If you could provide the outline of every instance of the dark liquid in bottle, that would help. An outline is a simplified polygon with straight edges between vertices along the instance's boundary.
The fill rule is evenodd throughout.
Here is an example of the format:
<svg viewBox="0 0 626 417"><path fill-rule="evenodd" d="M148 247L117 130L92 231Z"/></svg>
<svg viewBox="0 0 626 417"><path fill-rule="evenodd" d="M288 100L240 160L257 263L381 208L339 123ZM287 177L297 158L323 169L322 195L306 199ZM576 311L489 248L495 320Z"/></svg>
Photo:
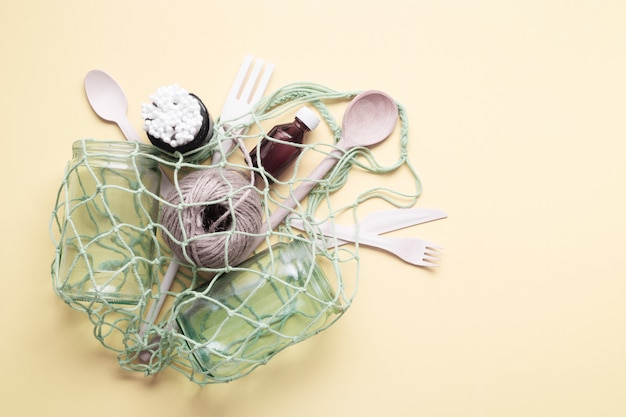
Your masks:
<svg viewBox="0 0 626 417"><path fill-rule="evenodd" d="M250 154L253 166L258 168L261 167L269 174L268 179L272 183L274 178L278 178L288 167L299 154L302 148L292 144L301 144L305 133L309 131L308 127L298 119L292 123L275 126L267 135L275 140L264 138L258 146L258 159L256 147Z"/></svg>

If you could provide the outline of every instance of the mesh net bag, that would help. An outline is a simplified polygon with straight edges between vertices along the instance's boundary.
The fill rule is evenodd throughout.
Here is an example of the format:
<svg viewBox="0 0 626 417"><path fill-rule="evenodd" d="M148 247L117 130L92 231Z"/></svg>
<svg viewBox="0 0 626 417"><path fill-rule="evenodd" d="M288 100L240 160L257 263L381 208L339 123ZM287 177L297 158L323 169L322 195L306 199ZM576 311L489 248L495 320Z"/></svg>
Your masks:
<svg viewBox="0 0 626 417"><path fill-rule="evenodd" d="M408 124L405 109L398 102L399 128L394 131L394 160L383 165L370 149L358 147L346 152L324 179L318 182L306 199L289 210L288 220L271 229L267 220L308 176L306 161L319 161L334 150L343 130L334 118L360 91L340 92L318 85L298 83L283 87L261 101L252 112L252 121L246 126L224 126L216 120L214 139L197 151L205 156L213 153L221 141L232 139L232 132L245 128L236 148L216 162L189 162L189 155L164 155L151 146L136 143L81 140L74 143L74 157L67 166L51 218L51 234L57 250L52 265L53 287L60 298L72 308L84 312L94 327L94 334L104 347L115 352L121 368L150 375L171 367L199 385L229 381L246 375L282 350L330 327L349 307L355 295L360 272L358 244L341 245L323 234L319 224L342 217L357 222L365 202L378 199L397 207L412 207L421 191L421 183L407 156ZM234 227L214 232L228 243L240 237L254 243L242 261L229 260L229 250L224 250L225 262L220 266L198 266L188 249L197 237L188 235L176 240L160 219L167 208L179 213L189 208L213 206L217 201L173 202L159 194L160 168L172 179L175 194L182 195L182 180L195 173L210 170L224 183L230 184L229 171L241 172L258 181L230 188L221 200L232 212L238 194L254 194L260 203L261 230L240 230ZM267 136L264 126L305 104L315 108L334 139L332 143L307 143L287 176L269 181L264 169L251 167L246 153ZM378 176L402 172L396 189L376 185ZM364 190L344 186L355 173L371 176ZM170 288L161 288L161 282L173 262L179 267ZM173 239L184 251L175 257L170 246ZM164 305L157 317L150 316L159 302ZM293 217L304 223L298 230L290 224ZM350 190L341 198L339 190Z"/></svg>

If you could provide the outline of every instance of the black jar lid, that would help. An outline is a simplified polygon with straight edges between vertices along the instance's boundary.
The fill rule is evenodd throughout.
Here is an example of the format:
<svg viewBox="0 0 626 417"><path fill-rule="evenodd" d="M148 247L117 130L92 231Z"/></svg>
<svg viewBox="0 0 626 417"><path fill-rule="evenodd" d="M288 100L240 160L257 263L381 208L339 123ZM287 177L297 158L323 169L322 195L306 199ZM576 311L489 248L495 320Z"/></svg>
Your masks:
<svg viewBox="0 0 626 417"><path fill-rule="evenodd" d="M179 152L183 154L194 150L208 143L212 136L214 123L204 104L196 95L189 93L189 95L196 99L200 106L200 111L203 121L198 133L195 135L193 140L183 145L174 147L165 142L159 138L156 138L147 133L148 138L153 145L167 152L172 153Z"/></svg>

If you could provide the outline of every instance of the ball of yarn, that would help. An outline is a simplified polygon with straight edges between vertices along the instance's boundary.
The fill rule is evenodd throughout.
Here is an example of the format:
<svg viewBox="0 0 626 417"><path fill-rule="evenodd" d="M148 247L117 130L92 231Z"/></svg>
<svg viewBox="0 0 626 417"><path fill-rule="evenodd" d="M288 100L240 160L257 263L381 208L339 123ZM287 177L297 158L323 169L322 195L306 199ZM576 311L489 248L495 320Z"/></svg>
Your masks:
<svg viewBox="0 0 626 417"><path fill-rule="evenodd" d="M262 224L262 211L261 198L243 172L231 169L210 168L196 171L184 177L179 183L180 192L174 188L165 198L170 204L163 205L161 216L161 224L170 232L163 235L164 240L179 260L191 260L196 266L216 269L239 264L254 248L252 248Z"/></svg>

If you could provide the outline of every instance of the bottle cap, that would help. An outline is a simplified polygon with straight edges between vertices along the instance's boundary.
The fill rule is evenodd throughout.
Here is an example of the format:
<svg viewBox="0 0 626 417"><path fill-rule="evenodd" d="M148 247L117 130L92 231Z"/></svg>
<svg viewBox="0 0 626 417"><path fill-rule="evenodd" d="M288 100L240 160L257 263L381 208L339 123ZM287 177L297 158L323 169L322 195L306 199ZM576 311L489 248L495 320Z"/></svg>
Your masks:
<svg viewBox="0 0 626 417"><path fill-rule="evenodd" d="M320 121L316 114L307 107L303 107L299 109L295 116L297 118L308 127L311 131L315 129L318 125Z"/></svg>

